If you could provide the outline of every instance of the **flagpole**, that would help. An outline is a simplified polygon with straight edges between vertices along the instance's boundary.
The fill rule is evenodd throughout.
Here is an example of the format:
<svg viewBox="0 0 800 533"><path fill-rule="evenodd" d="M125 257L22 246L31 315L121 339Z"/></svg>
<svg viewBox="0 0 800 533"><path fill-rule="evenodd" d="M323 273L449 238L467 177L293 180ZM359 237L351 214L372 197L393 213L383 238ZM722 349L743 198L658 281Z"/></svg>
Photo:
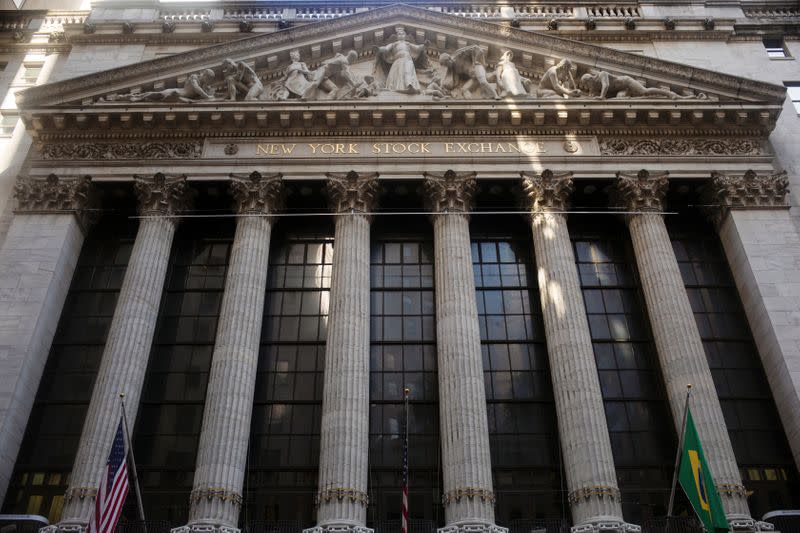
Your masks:
<svg viewBox="0 0 800 533"><path fill-rule="evenodd" d="M687 390L680 436L676 456L673 476L667 514L667 518L672 516L673 507L678 475L678 471L680 463L685 436L687 418L689 405L689 401L691 393L692 384L687 384Z"/></svg>
<svg viewBox="0 0 800 533"><path fill-rule="evenodd" d="M120 400L122 408L122 414L125 438L127 442L128 452L130 454L132 470L132 474L137 501L138 507L139 517L143 524L144 533L147 533L147 526L140 491L136 466L130 434L128 424L124 400L125 394L123 393L119 393Z"/></svg>

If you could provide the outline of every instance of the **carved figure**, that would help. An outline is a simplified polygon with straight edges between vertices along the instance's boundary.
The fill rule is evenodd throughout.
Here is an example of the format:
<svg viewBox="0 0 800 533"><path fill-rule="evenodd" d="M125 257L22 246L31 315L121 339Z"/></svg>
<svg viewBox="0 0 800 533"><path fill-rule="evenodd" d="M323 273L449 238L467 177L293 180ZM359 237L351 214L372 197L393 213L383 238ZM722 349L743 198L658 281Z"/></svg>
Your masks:
<svg viewBox="0 0 800 533"><path fill-rule="evenodd" d="M238 96L242 95L242 100L249 101L263 99L266 97L264 87L261 81L253 69L245 63L241 61L236 62L230 59L223 60L223 72L228 92L228 100L232 101L236 101Z"/></svg>
<svg viewBox="0 0 800 533"><path fill-rule="evenodd" d="M632 77L625 75L619 76L611 74L606 71L601 71L595 74L587 73L580 78L580 88L583 92L593 95L598 99L605 99L609 97L624 98L658 98L683 99L696 97L687 95L682 96L668 89L646 87Z"/></svg>
<svg viewBox="0 0 800 533"><path fill-rule="evenodd" d="M570 59L563 59L555 65L549 68L543 75L540 81L537 91L537 96L541 98L567 98L571 96L579 96L581 93L576 84L574 78L577 68Z"/></svg>
<svg viewBox="0 0 800 533"><path fill-rule="evenodd" d="M417 68L423 69L427 68L427 56L425 52L428 42L419 45L408 42L404 26L398 26L395 31L396 41L384 46L374 46L376 57L373 72L374 78L378 84L388 90L410 94L418 94L422 91L416 72Z"/></svg>
<svg viewBox="0 0 800 533"><path fill-rule="evenodd" d="M499 94L502 97L509 95L513 96L528 95L531 85L531 81L521 75L512 61L513 57L513 52L507 49L502 55L495 68L494 75Z"/></svg>
<svg viewBox="0 0 800 533"><path fill-rule="evenodd" d="M270 85L269 91L271 100L285 100L291 97L302 97L311 84L313 75L305 63L300 61L300 54L299 50L292 50L290 53L291 63L286 69L281 79Z"/></svg>
<svg viewBox="0 0 800 533"><path fill-rule="evenodd" d="M485 52L478 45L469 45L454 52L452 56L445 53L440 54L439 61L447 70L443 80L443 89L450 91L455 97L472 98L472 91L477 89L485 95L495 99L500 98L496 91L487 81Z"/></svg>
<svg viewBox="0 0 800 533"><path fill-rule="evenodd" d="M351 50L346 55L339 53L323 62L320 67L311 73L311 81L301 97L304 100L311 100L326 97L334 99L340 99L350 97L361 97L368 96L374 93L373 78L362 79L353 74L349 69L350 63L355 61L358 57L357 52Z"/></svg>
<svg viewBox="0 0 800 533"><path fill-rule="evenodd" d="M215 90L212 85L216 77L215 73L210 68L190 75L186 79L183 86L178 88L170 88L159 91L153 91L138 93L133 93L110 95L100 99L101 102L126 101L134 102L149 101L167 101L194 102L202 100L213 100Z"/></svg>

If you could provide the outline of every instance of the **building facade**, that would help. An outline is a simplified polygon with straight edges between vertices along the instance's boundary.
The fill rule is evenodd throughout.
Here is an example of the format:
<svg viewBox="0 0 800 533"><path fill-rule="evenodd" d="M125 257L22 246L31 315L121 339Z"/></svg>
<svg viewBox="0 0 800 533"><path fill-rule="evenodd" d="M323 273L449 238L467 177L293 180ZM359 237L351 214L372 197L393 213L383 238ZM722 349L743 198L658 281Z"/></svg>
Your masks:
<svg viewBox="0 0 800 533"><path fill-rule="evenodd" d="M571 526L574 531L654 531L667 508L687 396L732 530L769 530L765 512L800 507L800 220L798 216L800 71L794 61L800 17L795 4L738 2L705 3L375 4L106 2L52 6L29 1L5 10L0 59L7 88L2 107L4 169L0 184L0 491L3 512L45 515L55 531L83 531L89 522L100 477L123 409L130 423L143 504L151 529L187 531L237 530L388 531L399 527L406 388L408 392L411 530L514 531ZM131 493L122 521L138 519ZM692 513L679 496L677 514Z"/></svg>

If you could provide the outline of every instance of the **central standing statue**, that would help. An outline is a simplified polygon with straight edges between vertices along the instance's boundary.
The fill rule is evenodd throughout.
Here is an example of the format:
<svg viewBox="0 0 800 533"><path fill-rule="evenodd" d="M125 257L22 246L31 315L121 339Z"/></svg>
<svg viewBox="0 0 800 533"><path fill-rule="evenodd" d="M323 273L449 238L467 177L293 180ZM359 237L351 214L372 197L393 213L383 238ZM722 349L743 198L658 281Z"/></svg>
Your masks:
<svg viewBox="0 0 800 533"><path fill-rule="evenodd" d="M427 42L419 45L413 44L406 40L407 36L404 27L400 26L396 28L396 41L384 46L375 46L376 57L374 68L374 77L378 85L388 90L409 94L418 94L422 91L416 72L416 68L423 69L428 68L426 52Z"/></svg>

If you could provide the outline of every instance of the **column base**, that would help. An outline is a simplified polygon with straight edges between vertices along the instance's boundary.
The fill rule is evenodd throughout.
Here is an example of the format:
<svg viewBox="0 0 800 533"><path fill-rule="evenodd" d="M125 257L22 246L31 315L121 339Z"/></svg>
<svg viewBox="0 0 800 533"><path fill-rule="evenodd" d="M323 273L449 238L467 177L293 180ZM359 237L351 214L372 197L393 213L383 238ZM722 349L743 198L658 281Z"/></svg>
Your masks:
<svg viewBox="0 0 800 533"><path fill-rule="evenodd" d="M39 529L39 533L85 533L88 526L78 523L60 523L47 526Z"/></svg>
<svg viewBox="0 0 800 533"><path fill-rule="evenodd" d="M641 526L616 520L600 520L600 521L573 526L571 529L571 533L641 533Z"/></svg>
<svg viewBox="0 0 800 533"><path fill-rule="evenodd" d="M776 533L774 524L768 523L769 522L758 521L751 518L727 517L731 531L739 533L752 533L756 532L767 531Z"/></svg>
<svg viewBox="0 0 800 533"><path fill-rule="evenodd" d="M349 524L329 524L325 525L320 525L303 530L303 533L374 533L374 529L359 525Z"/></svg>
<svg viewBox="0 0 800 533"><path fill-rule="evenodd" d="M437 533L508 533L508 528L503 527L490 523L472 522L474 523L464 522L460 522L437 529Z"/></svg>
<svg viewBox="0 0 800 533"><path fill-rule="evenodd" d="M191 524L171 529L169 533L241 533L241 529L228 526L209 524L201 524Z"/></svg>

